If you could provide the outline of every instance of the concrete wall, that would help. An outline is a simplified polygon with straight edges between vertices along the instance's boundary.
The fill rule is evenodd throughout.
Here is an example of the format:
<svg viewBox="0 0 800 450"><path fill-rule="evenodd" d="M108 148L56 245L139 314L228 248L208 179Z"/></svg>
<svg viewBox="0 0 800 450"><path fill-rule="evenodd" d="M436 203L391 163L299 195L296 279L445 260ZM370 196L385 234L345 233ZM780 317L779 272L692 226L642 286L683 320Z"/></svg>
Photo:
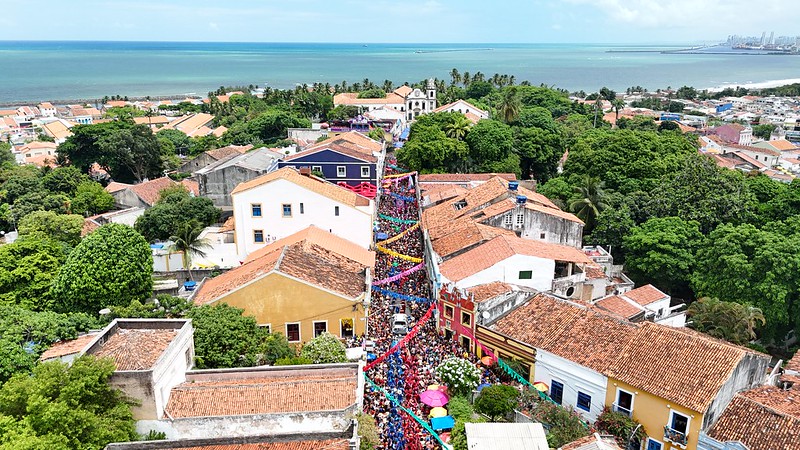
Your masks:
<svg viewBox="0 0 800 450"><path fill-rule="evenodd" d="M212 163L216 162L216 160L208 155L206 152L204 152L192 159L183 163L178 169L179 172L192 173L205 167Z"/></svg>
<svg viewBox="0 0 800 450"><path fill-rule="evenodd" d="M123 208L137 207L148 208L151 206L143 202L132 190L128 189L123 189L110 194L114 197L116 206Z"/></svg>
<svg viewBox="0 0 800 450"><path fill-rule="evenodd" d="M742 359L733 372L731 376L721 389L705 413L702 430L706 430L712 426L723 412L736 393L745 390L754 388L763 384L766 380L769 369L770 356L753 352L749 352Z"/></svg>
<svg viewBox="0 0 800 450"><path fill-rule="evenodd" d="M462 289L495 281L500 281L528 287L541 291L548 291L552 289L552 282L554 278L555 261L542 258L517 254L502 261L489 268L472 275L456 283L456 286ZM519 279L519 271L532 271L532 279Z"/></svg>
<svg viewBox="0 0 800 450"><path fill-rule="evenodd" d="M340 326L340 319L353 319L354 334L364 333L364 309L360 302L347 299L337 294L306 284L284 274L273 273L231 292L219 301L245 310L245 314L254 316L260 325L271 325L271 331L286 334L285 324L299 322L301 331L300 342L306 342L313 339L314 321L326 321L329 333L341 337Z"/></svg>
<svg viewBox="0 0 800 450"><path fill-rule="evenodd" d="M262 247L272 238L280 239L300 231L311 225L315 225L365 248L369 248L372 241L372 201L369 206L353 207L304 188L287 180L279 179L243 192L237 193L233 201L233 210L236 226L235 230L237 249L242 260L250 253ZM253 229L262 229L266 243L254 243ZM262 217L252 217L251 204L261 204ZM283 203L292 205L292 217L283 217ZM335 216L335 209L338 205L340 216ZM303 213L299 206L303 203Z"/></svg>
<svg viewBox="0 0 800 450"><path fill-rule="evenodd" d="M222 169L197 174L201 196L211 199L215 206L219 207L228 206L232 206L232 202L230 194L237 185L243 182L251 180L267 172L269 170L252 170L237 166L230 166Z"/></svg>
<svg viewBox="0 0 800 450"><path fill-rule="evenodd" d="M562 406L570 406L592 423L602 411L606 401L607 377L597 372L551 353L537 348L537 356L534 373L534 380L542 381L551 387L554 380L564 384ZM578 391L591 396L590 412L577 408Z"/></svg>

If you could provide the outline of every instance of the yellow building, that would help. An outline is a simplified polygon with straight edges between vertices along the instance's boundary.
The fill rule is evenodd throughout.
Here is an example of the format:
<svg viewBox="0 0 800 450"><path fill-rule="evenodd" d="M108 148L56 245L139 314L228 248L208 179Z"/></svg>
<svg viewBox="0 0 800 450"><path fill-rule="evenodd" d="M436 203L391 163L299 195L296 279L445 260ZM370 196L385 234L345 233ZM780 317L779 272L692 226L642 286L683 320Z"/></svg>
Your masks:
<svg viewBox="0 0 800 450"><path fill-rule="evenodd" d="M286 336L290 343L304 343L326 331L341 338L346 338L364 333L365 321L364 303L367 298L369 277L374 266L375 254L326 231L312 226L269 245L250 255L243 265L214 278L204 280L192 298L194 304L201 305L222 302L245 310L245 314L254 316L260 325Z"/></svg>

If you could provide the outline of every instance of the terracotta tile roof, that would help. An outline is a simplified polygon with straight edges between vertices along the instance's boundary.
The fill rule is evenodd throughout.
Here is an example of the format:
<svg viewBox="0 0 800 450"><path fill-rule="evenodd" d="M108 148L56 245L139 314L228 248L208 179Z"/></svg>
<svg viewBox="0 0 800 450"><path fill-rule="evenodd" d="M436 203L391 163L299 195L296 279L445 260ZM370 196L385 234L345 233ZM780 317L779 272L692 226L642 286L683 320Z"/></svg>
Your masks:
<svg viewBox="0 0 800 450"><path fill-rule="evenodd" d="M464 174L423 174L419 175L419 182L422 186L427 183L465 183L487 181L495 177L499 177L508 181L514 181L517 179L515 173L479 173L475 174L469 173Z"/></svg>
<svg viewBox="0 0 800 450"><path fill-rule="evenodd" d="M84 220L81 232L81 237L84 237L94 231L101 226L101 225L94 220L90 218L83 219Z"/></svg>
<svg viewBox="0 0 800 450"><path fill-rule="evenodd" d="M515 236L513 231L489 226L477 223L473 221L454 223L448 234L432 241L433 248L440 257L446 258L454 253L492 239L502 234L504 235Z"/></svg>
<svg viewBox="0 0 800 450"><path fill-rule="evenodd" d="M139 124L148 125L165 125L169 123L169 117L158 115L160 116L146 117L134 117L133 119L134 123Z"/></svg>
<svg viewBox="0 0 800 450"><path fill-rule="evenodd" d="M40 361L44 361L55 358L76 354L84 350L85 348L98 334L96 332L83 335L73 340L65 341L60 341L54 344L39 356Z"/></svg>
<svg viewBox="0 0 800 450"><path fill-rule="evenodd" d="M367 250L360 246L348 240L344 239L318 227L312 225L300 231L270 244L251 253L245 260L244 264L248 264L261 257L273 252L281 249L285 246L294 244L300 242L316 245L336 254L357 262L363 266L373 268L375 264L375 252Z"/></svg>
<svg viewBox="0 0 800 450"><path fill-rule="evenodd" d="M248 283L257 279L273 271L282 253L281 251L275 251L256 260L248 264L243 265L228 271L216 277L207 279L202 283L193 298L193 302L198 305L209 303Z"/></svg>
<svg viewBox="0 0 800 450"><path fill-rule="evenodd" d="M378 104L382 105L387 104L398 104L402 105L405 104L405 96L401 96L394 93L387 94L385 98L358 98L358 93L342 93L334 95L334 105L349 105L372 104Z"/></svg>
<svg viewBox="0 0 800 450"><path fill-rule="evenodd" d="M312 144L308 149L317 148L323 148L338 142L342 145L350 144L349 147L371 155L374 152L381 152L383 149L383 144L368 137L361 133L354 131L344 132L317 143Z"/></svg>
<svg viewBox="0 0 800 450"><path fill-rule="evenodd" d="M723 145L727 148L731 148L748 151L756 153L765 154L771 156L780 156L781 152L774 150L765 148L750 146L735 144L729 144L731 143Z"/></svg>
<svg viewBox="0 0 800 450"><path fill-rule="evenodd" d="M637 325L603 314L591 309L579 307L543 294L539 294L522 306L518 308L496 322L491 328L513 338L572 361L599 372L603 373L614 360L620 349L634 336L638 329Z"/></svg>
<svg viewBox="0 0 800 450"><path fill-rule="evenodd" d="M55 157L48 155L38 155L40 156L26 157L25 160L26 163L35 165L39 167L43 167L47 166L53 168L58 167Z"/></svg>
<svg viewBox="0 0 800 450"><path fill-rule="evenodd" d="M768 385L740 393L740 395L776 411L800 419L800 386L794 386L790 389L784 390L776 386Z"/></svg>
<svg viewBox="0 0 800 450"><path fill-rule="evenodd" d="M584 270L586 275L586 279L604 279L608 277L605 273L602 267L597 265L588 265Z"/></svg>
<svg viewBox="0 0 800 450"><path fill-rule="evenodd" d="M210 123L214 119L213 115L205 113L199 113L195 114L191 114L174 120L164 127L164 129L175 129L183 132L188 135L196 133L198 129Z"/></svg>
<svg viewBox="0 0 800 450"><path fill-rule="evenodd" d="M54 109L54 106L49 102L43 102L39 104L40 109Z"/></svg>
<svg viewBox="0 0 800 450"><path fill-rule="evenodd" d="M475 106L464 100L457 100L445 105L440 106L432 111L435 113L444 111L459 104L462 104L468 107L474 111L479 111L484 115L488 116L488 112L481 109ZM478 116L473 114L473 116L479 118Z"/></svg>
<svg viewBox="0 0 800 450"><path fill-rule="evenodd" d="M670 401L673 401L693 411L704 412L710 404L748 350L708 338L700 333L692 333L680 329L644 322L639 331L624 347L617 348L618 356L608 369L607 375Z"/></svg>
<svg viewBox="0 0 800 450"><path fill-rule="evenodd" d="M566 212L558 208L543 206L539 204L535 203L528 202L525 204L525 208L564 219L570 221L582 224L584 224L584 222L576 216L574 214Z"/></svg>
<svg viewBox="0 0 800 450"><path fill-rule="evenodd" d="M349 440L344 438L336 439L319 439L315 440L310 435L307 440L300 440L277 442L262 442L231 444L209 444L197 446L185 447L163 447L162 450L349 450Z"/></svg>
<svg viewBox="0 0 800 450"><path fill-rule="evenodd" d="M110 357L116 362L116 370L149 370L177 335L177 330L173 329L118 329L92 354L97 357Z"/></svg>
<svg viewBox="0 0 800 450"><path fill-rule="evenodd" d="M514 287L506 283L496 281L485 284L478 285L465 290L473 295L473 301L479 303L496 297L503 294L513 291Z"/></svg>
<svg viewBox="0 0 800 450"><path fill-rule="evenodd" d="M800 417L796 414L787 414L762 403L758 399L750 398L749 391L734 396L717 421L707 432L710 437L720 441L739 441L746 445L749 450L800 450ZM800 393L795 391L793 395L797 404Z"/></svg>
<svg viewBox="0 0 800 450"><path fill-rule="evenodd" d="M442 201L449 200L458 196L463 196L467 191L467 189L454 185L441 185L443 186L425 187L422 194L427 200L429 204L434 204Z"/></svg>
<svg viewBox="0 0 800 450"><path fill-rule="evenodd" d="M797 351L793 357L793 358L786 362L783 369L787 372L782 376L781 375L781 380L788 381L796 383L800 386L800 351ZM797 373L798 374L790 373L789 371Z"/></svg>
<svg viewBox="0 0 800 450"><path fill-rule="evenodd" d="M594 303L595 306L607 311L617 314L624 318L629 319L643 312L644 309L638 308L619 296L614 295L602 299Z"/></svg>
<svg viewBox="0 0 800 450"><path fill-rule="evenodd" d="M48 149L53 150L57 149L57 145L53 142L39 141L33 141L28 143L21 147L20 146L19 152L25 152L29 150L42 149Z"/></svg>
<svg viewBox="0 0 800 450"><path fill-rule="evenodd" d="M134 185L130 184L122 183L112 181L106 186L105 190L110 193L112 193L129 188L130 187Z"/></svg>
<svg viewBox="0 0 800 450"><path fill-rule="evenodd" d="M199 188L199 183L192 179L186 178L182 180L181 179L180 184L182 185L190 192L194 194L195 196L199 196L200 195Z"/></svg>
<svg viewBox="0 0 800 450"><path fill-rule="evenodd" d="M573 247L514 237L504 235L500 235L468 251L443 262L440 266L441 273L451 281L457 282L488 268L514 255L523 255L554 260L588 264L592 262L583 252Z"/></svg>
<svg viewBox="0 0 800 450"><path fill-rule="evenodd" d="M781 151L788 151L797 150L797 145L785 139L779 139L777 140L768 141L770 145L775 149Z"/></svg>
<svg viewBox="0 0 800 450"><path fill-rule="evenodd" d="M645 285L622 294L626 297L643 306L645 306L668 297L669 296L650 284Z"/></svg>
<svg viewBox="0 0 800 450"><path fill-rule="evenodd" d="M285 167L272 172L258 177L252 180L241 183L230 193L232 195L249 190L276 180L283 179L336 201L353 207L360 206L369 206L370 200L365 197L359 195L348 189L336 185L327 181L302 175L294 167Z"/></svg>
<svg viewBox="0 0 800 450"><path fill-rule="evenodd" d="M555 209L560 209L558 206L545 196L534 191L528 189L522 186L519 186L518 189L519 194L527 196L528 202L532 202L540 204L543 206Z"/></svg>
<svg viewBox="0 0 800 450"><path fill-rule="evenodd" d="M560 450L622 450L617 444L613 436L601 436L595 433L589 436L584 437L558 448Z"/></svg>
<svg viewBox="0 0 800 450"><path fill-rule="evenodd" d="M160 197L161 191L174 186L176 183L168 177L163 177L136 184L130 187L131 191L137 195L144 203L151 206L155 204Z"/></svg>
<svg viewBox="0 0 800 450"><path fill-rule="evenodd" d="M410 86L404 85L403 85L392 91L396 94L404 98L408 96L413 90Z"/></svg>
<svg viewBox="0 0 800 450"><path fill-rule="evenodd" d="M247 145L241 146L231 145L224 147L219 148L206 151L205 154L215 160L220 160L232 155L236 155L245 153L253 148L252 143Z"/></svg>
<svg viewBox="0 0 800 450"><path fill-rule="evenodd" d="M305 375L300 373L283 376L185 382L172 389L165 412L174 418L267 414L303 412L336 411L346 409L356 402L357 381L355 376L314 374Z"/></svg>
<svg viewBox="0 0 800 450"><path fill-rule="evenodd" d="M231 216L225 221L219 231L222 232L227 232L234 231L235 229L235 220L233 216Z"/></svg>

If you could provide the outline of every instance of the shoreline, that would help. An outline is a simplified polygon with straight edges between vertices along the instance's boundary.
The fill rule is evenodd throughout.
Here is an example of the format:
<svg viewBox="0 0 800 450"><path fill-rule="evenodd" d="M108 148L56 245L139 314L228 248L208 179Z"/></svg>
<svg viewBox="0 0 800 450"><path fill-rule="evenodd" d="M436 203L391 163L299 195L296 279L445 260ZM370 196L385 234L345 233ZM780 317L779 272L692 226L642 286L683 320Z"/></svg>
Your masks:
<svg viewBox="0 0 800 450"><path fill-rule="evenodd" d="M32 100L24 101L0 102L0 109L5 109L13 107L30 106L35 106L43 102L48 102L57 106L61 105L80 104L89 104L93 105L102 103L102 96L101 98L81 99ZM188 94L177 95L143 96L127 96L129 102L144 101L149 101L156 102L166 100L182 100L187 98ZM197 98L205 98L202 95Z"/></svg>

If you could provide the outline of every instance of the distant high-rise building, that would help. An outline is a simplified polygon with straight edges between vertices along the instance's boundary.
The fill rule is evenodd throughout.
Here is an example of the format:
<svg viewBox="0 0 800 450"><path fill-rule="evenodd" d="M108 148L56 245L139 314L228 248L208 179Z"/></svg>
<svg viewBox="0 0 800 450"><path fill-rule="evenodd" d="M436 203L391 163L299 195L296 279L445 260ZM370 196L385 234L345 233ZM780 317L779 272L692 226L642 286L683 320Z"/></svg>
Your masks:
<svg viewBox="0 0 800 450"><path fill-rule="evenodd" d="M762 46L765 45L766 32L762 32L762 34L761 38L760 43Z"/></svg>

